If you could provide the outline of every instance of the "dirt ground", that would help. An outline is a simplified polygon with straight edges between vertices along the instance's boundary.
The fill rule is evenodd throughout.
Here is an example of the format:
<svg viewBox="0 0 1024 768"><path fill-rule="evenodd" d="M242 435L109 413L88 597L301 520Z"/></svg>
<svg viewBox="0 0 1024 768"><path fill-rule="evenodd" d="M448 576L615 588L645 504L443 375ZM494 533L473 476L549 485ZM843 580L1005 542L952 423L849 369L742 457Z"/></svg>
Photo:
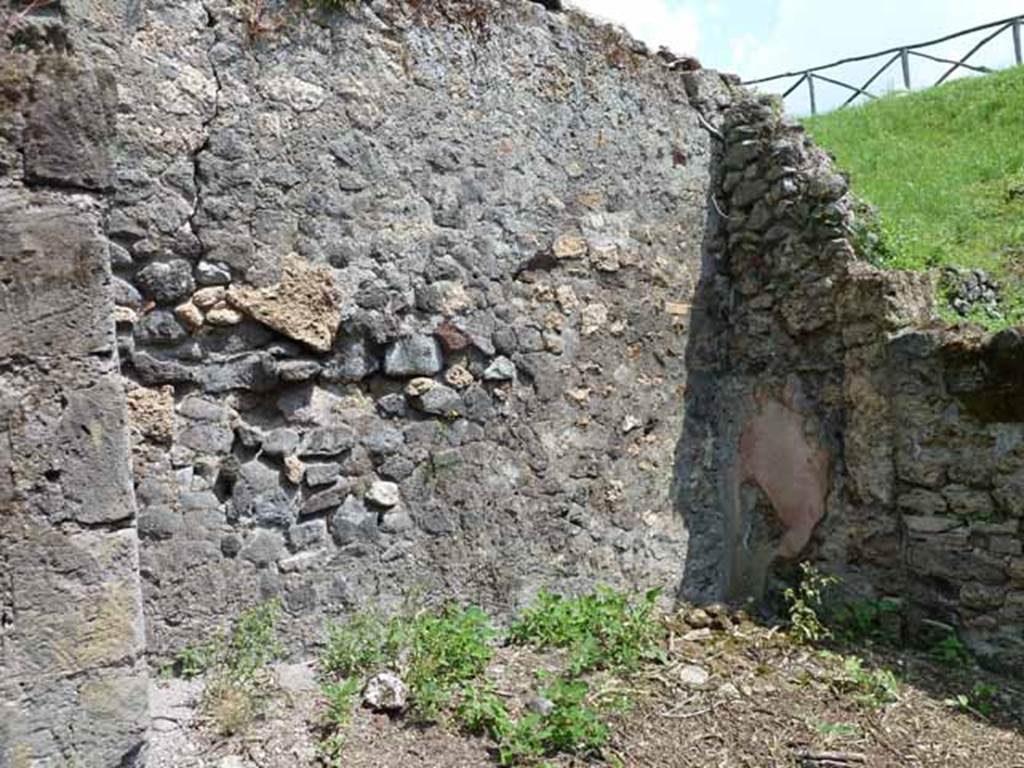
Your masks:
<svg viewBox="0 0 1024 768"><path fill-rule="evenodd" d="M836 768L861 765L876 768L948 768L984 765L1024 768L1024 685L968 669L950 670L917 655L889 655L862 651L866 668L892 668L902 682L895 702L878 708L856 702L854 695L835 691L835 660L822 660L814 650L798 647L768 630L744 628L738 637L718 636L702 643L680 643L673 656L679 660L652 674L657 682L648 698L616 722L616 751L627 766L790 767ZM956 711L946 701L984 681L998 689L990 717ZM677 683L681 664L698 664L711 673L707 683L696 691Z"/></svg>
<svg viewBox="0 0 1024 768"><path fill-rule="evenodd" d="M919 653L864 647L835 649L863 656L865 669L888 668L900 679L895 701L880 707L865 703L836 683L843 660L793 642L782 631L747 622L718 631L678 626L669 641L668 659L625 680L599 674L588 681L599 702L629 701L628 709L607 714L614 736L602 759L559 758L548 761L551 766L613 765L660 768L977 768L1024 768L1024 681L993 675L969 665L946 667ZM240 734L228 739L218 737L198 707L202 681L163 680L153 686L154 735L149 763L157 768L277 768L317 765L314 726L319 705L314 666L309 663L276 666L276 687L266 711ZM438 726L412 725L400 719L359 709L349 728L343 764L346 768L473 768L497 765L490 742ZM537 669L558 670L561 658L509 647L499 649L487 675L514 711L538 692ZM980 684L990 686L984 713L959 710L950 701Z"/></svg>

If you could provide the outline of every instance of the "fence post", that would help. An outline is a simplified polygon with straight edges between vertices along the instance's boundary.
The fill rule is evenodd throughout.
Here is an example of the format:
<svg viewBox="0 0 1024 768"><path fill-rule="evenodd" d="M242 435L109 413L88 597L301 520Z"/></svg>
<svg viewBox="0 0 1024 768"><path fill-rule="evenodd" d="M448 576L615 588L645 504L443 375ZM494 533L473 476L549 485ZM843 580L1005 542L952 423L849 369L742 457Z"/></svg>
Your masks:
<svg viewBox="0 0 1024 768"><path fill-rule="evenodd" d="M817 114L814 84L814 76L811 72L806 73L810 103L812 117Z"/></svg>
<svg viewBox="0 0 1024 768"><path fill-rule="evenodd" d="M907 48L902 48L900 54L904 86L907 91L911 91L911 81L910 70L909 53Z"/></svg>
<svg viewBox="0 0 1024 768"><path fill-rule="evenodd" d="M1024 64L1024 51L1022 51L1021 20L1022 22L1021 16L1012 21L1012 28L1014 44L1016 63L1019 65Z"/></svg>

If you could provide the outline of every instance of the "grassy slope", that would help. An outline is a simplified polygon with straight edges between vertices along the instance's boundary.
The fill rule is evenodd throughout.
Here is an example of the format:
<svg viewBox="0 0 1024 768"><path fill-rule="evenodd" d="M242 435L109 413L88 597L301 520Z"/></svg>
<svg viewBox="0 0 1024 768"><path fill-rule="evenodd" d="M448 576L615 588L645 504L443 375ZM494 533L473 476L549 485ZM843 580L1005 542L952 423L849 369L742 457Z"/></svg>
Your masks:
<svg viewBox="0 0 1024 768"><path fill-rule="evenodd" d="M986 76L962 80L911 95L893 95L865 105L806 120L806 126L817 141L835 154L840 166L850 172L854 191L880 210L891 253L885 266L918 269L947 265L983 268L1003 286L1004 320L977 318L990 326L1024 323L1024 66Z"/></svg>

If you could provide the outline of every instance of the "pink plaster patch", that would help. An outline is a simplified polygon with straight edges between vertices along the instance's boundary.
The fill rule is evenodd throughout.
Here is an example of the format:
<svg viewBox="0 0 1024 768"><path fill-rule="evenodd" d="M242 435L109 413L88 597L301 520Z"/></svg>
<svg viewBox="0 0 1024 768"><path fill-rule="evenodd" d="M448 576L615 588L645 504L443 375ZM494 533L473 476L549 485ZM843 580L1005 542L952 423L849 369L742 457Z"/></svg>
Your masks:
<svg viewBox="0 0 1024 768"><path fill-rule="evenodd" d="M804 417L791 407L793 394L787 391L790 406L768 398L760 400L760 410L745 427L740 440L740 481L757 483L767 496L779 520L786 530L776 552L779 557L792 558L801 552L808 542L815 527L824 515L828 481L829 455L823 448L812 446L804 434Z"/></svg>

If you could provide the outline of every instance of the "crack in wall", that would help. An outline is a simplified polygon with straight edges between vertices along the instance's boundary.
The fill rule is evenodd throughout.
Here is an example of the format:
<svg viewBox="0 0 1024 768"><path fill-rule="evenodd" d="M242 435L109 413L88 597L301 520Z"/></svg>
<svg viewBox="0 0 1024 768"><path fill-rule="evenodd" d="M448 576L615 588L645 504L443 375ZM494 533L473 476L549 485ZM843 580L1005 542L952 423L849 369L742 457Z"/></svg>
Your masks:
<svg viewBox="0 0 1024 768"><path fill-rule="evenodd" d="M203 9L207 16L206 29L212 31L213 39L206 49L206 60L215 81L215 88L213 108L211 114L201 122L201 142L191 154L192 168L192 179L195 191L192 209L187 218L188 227L199 247L200 258L205 257L206 249L197 220L202 208L201 155L210 149L211 127L220 116L220 99L223 88L221 77L212 52L217 40L216 28L219 23L215 13L204 3Z"/></svg>
<svg viewBox="0 0 1024 768"><path fill-rule="evenodd" d="M3 535L4 546L0 550L0 671L7 667L7 638L14 630L17 619L15 585L13 569L10 563L7 541L8 537ZM9 438L6 434L1 437L9 443ZM13 472L11 472L11 479L13 485Z"/></svg>

